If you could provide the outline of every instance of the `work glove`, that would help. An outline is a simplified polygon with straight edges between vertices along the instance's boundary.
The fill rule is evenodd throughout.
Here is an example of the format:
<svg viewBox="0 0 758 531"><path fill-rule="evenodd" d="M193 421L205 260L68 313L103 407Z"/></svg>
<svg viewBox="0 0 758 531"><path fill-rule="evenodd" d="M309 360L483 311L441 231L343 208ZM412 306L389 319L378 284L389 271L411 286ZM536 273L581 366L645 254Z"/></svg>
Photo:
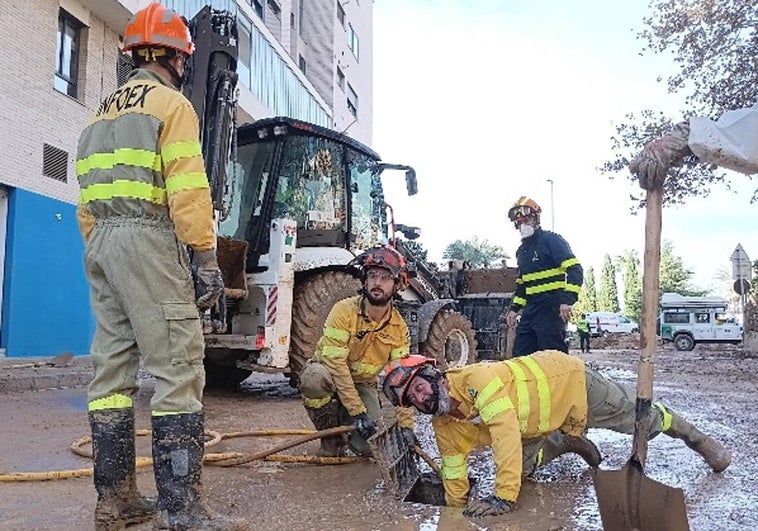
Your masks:
<svg viewBox="0 0 758 531"><path fill-rule="evenodd" d="M359 414L352 417L357 431L359 435L365 439L369 438L377 432L377 426L374 420L370 418L366 412L363 412Z"/></svg>
<svg viewBox="0 0 758 531"><path fill-rule="evenodd" d="M196 300L196 304L200 310L204 311L213 307L224 294L224 285L222 275L217 263L215 249L198 251L193 252L192 267L195 282Z"/></svg>
<svg viewBox="0 0 758 531"><path fill-rule="evenodd" d="M494 495L492 495L484 499L479 499L471 501L463 512L463 515L469 517L481 517L498 515L510 512L514 506L514 502L502 499Z"/></svg>
<svg viewBox="0 0 758 531"><path fill-rule="evenodd" d="M629 164L630 172L638 178L641 188L648 190L662 187L666 176L671 166L677 166L681 164L684 157L692 154L688 146L688 141L690 130L689 123L685 121L679 123L668 133L646 144L641 152Z"/></svg>
<svg viewBox="0 0 758 531"><path fill-rule="evenodd" d="M412 428L401 428L401 434L404 440L409 447L412 448L416 446L420 446L417 436Z"/></svg>

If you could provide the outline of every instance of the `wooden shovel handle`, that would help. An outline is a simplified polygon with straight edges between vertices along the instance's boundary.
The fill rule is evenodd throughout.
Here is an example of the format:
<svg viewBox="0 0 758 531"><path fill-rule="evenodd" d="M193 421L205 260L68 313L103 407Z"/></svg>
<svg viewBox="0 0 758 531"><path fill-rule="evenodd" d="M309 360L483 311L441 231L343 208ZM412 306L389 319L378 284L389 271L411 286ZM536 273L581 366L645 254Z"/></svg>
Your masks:
<svg viewBox="0 0 758 531"><path fill-rule="evenodd" d="M647 453L647 444L650 428L650 413L652 400L654 365L657 343L657 328L656 324L659 302L659 276L661 248L662 204L662 188L655 188L647 191L646 202L645 237L644 265L642 295L642 311L640 329L640 356L638 364L637 395L634 441L634 455L643 469Z"/></svg>

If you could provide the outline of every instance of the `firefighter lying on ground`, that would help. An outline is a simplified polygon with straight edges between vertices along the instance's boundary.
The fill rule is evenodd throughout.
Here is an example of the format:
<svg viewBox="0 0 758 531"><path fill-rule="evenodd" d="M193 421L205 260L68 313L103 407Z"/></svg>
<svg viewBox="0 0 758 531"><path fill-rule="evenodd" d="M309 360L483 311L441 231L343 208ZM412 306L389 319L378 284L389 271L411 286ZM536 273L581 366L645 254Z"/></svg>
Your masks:
<svg viewBox="0 0 758 531"><path fill-rule="evenodd" d="M408 356L410 343L408 326L393 305L393 296L408 285L408 273L405 259L392 248L382 247L369 250L356 258L363 286L361 295L342 300L333 307L326 320L323 333L313 357L304 367L300 375L300 389L306 410L316 429L323 430L343 425L355 424L356 430L345 439L344 435L321 438L321 454L327 456L343 456L346 444L357 455L371 456L371 451L366 441L376 431L381 412L377 389L377 375L389 364ZM398 423L409 443L415 444L412 410L400 407L397 412Z"/></svg>
<svg viewBox="0 0 758 531"><path fill-rule="evenodd" d="M463 507L465 516L487 516L510 512L517 500L523 478L522 445L558 430L569 443L584 446L581 437L586 427L607 429L628 434L633 433L635 421L635 393L632 389L607 379L579 358L556 351L542 351L531 355L497 363L475 364L442 372L435 367L432 360L419 356L412 356L389 370L382 389L394 406L412 406L422 413L434 415L432 422L442 461L442 473L447 505ZM721 472L729 466L732 456L718 441L702 433L689 422L660 403L652 407L651 438L662 432L674 438L682 439L691 449L700 454L714 471ZM491 445L496 468L495 492L485 499L469 501L467 458L471 450ZM597 453L592 466L599 465L600 457Z"/></svg>

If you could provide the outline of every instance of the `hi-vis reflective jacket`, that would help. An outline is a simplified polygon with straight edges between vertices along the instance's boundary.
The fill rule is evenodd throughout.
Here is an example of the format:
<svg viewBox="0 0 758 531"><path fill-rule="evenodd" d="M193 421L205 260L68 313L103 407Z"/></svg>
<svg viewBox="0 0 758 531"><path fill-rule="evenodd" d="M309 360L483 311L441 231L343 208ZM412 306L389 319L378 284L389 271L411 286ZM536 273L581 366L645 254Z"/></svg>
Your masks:
<svg viewBox="0 0 758 531"><path fill-rule="evenodd" d="M386 366L396 360L408 356L410 343L408 327L399 312L393 307L389 317L380 324L369 318L361 306L362 296L355 296L338 302L328 315L322 336L318 343L314 358L325 366L333 378L340 400L351 416L367 411L353 383L369 383L375 381L380 371ZM408 426L398 418L399 426Z"/></svg>
<svg viewBox="0 0 758 531"><path fill-rule="evenodd" d="M78 147L76 167L80 188L80 197L77 214L81 232L86 242L97 218L145 218L159 220L172 220L179 240L197 250L212 249L215 243L213 212L199 139L198 118L189 101L179 92L168 86L160 76L146 69L135 69L127 82L102 102L94 118L81 135Z"/></svg>
<svg viewBox="0 0 758 531"><path fill-rule="evenodd" d="M590 333L590 329L589 324L586 318L583 318L578 321L576 325L578 331L589 334Z"/></svg>
<svg viewBox="0 0 758 531"><path fill-rule="evenodd" d="M457 409L442 417L434 417L432 421L442 461L442 472L447 504L453 506L466 506L469 489L467 457L473 449L491 445L496 468L495 495L515 503L519 493L522 477L522 439L542 438L559 429L570 435L581 436L587 421L587 396L584 360L556 351L543 351L534 354L498 363L478 364L447 370L451 398L461 402Z"/></svg>
<svg viewBox="0 0 758 531"><path fill-rule="evenodd" d="M555 233L538 229L534 235L523 240L517 251L518 272L516 282L516 289L510 310L517 312L525 307L530 312L543 310L547 307L563 304L573 305L577 300L583 281L583 270L564 238Z"/></svg>

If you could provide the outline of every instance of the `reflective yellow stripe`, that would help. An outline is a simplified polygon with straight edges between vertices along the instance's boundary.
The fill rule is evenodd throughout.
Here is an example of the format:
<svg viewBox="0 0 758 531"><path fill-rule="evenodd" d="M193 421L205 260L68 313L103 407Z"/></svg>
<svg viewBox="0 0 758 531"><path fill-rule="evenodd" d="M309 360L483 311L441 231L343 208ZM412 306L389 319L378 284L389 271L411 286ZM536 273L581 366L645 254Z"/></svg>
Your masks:
<svg viewBox="0 0 758 531"><path fill-rule="evenodd" d="M523 306L527 305L526 304L526 299L525 299L521 297L514 297L513 302L513 304Z"/></svg>
<svg viewBox="0 0 758 531"><path fill-rule="evenodd" d="M579 294L581 290L580 286L568 283L566 283L565 288L566 291L573 292Z"/></svg>
<svg viewBox="0 0 758 531"><path fill-rule="evenodd" d="M522 284L523 282L524 281L520 278L522 277L517 277L516 282L516 284Z"/></svg>
<svg viewBox="0 0 758 531"><path fill-rule="evenodd" d="M541 447L538 452L536 458L535 464L535 468L537 468L542 465L544 458L544 447Z"/></svg>
<svg viewBox="0 0 758 531"><path fill-rule="evenodd" d="M178 174L172 176L166 180L166 190L169 197L180 190L209 188L209 184L206 176L204 172L190 172L186 173Z"/></svg>
<svg viewBox="0 0 758 531"><path fill-rule="evenodd" d="M200 143L197 141L178 141L164 146L161 150L161 155L165 165L179 158L189 158L202 155Z"/></svg>
<svg viewBox="0 0 758 531"><path fill-rule="evenodd" d="M561 290L565 289L566 285L565 280L561 280L540 285L536 286L526 287L526 293L527 295L539 293L556 290Z"/></svg>
<svg viewBox="0 0 758 531"><path fill-rule="evenodd" d="M522 276L523 282L528 282L558 275L563 275L565 272L558 268L552 268L546 270L525 274Z"/></svg>
<svg viewBox="0 0 758 531"><path fill-rule="evenodd" d="M144 200L161 205L167 204L166 192L164 188L157 187L150 183L141 182L126 180L118 180L111 183L100 183L92 184L81 190L80 197L80 204L86 204L95 200L108 200L119 197L131 198Z"/></svg>
<svg viewBox="0 0 758 531"><path fill-rule="evenodd" d="M456 454L449 456L442 456L442 467L441 467L443 479L459 479L467 477L467 466L463 454Z"/></svg>
<svg viewBox="0 0 758 531"><path fill-rule="evenodd" d="M348 348L344 347L334 346L328 346L328 345L321 348L321 355L325 357L347 357L348 353Z"/></svg>
<svg viewBox="0 0 758 531"><path fill-rule="evenodd" d="M356 373L361 375L374 376L380 372L384 365L377 365L363 362L359 361L354 361L349 364L350 368Z"/></svg>
<svg viewBox="0 0 758 531"><path fill-rule="evenodd" d="M481 410L484 405L488 402L492 395L505 385L499 377L495 376L478 394L476 399L474 405L477 410Z"/></svg>
<svg viewBox="0 0 758 531"><path fill-rule="evenodd" d="M405 346L394 349L390 352L390 360L396 360L405 357L409 354L409 346Z"/></svg>
<svg viewBox="0 0 758 531"><path fill-rule="evenodd" d="M133 404L132 398L126 395L120 394L114 394L109 396L94 400L88 403L88 411L97 411L109 409L119 409L132 408Z"/></svg>
<svg viewBox="0 0 758 531"><path fill-rule="evenodd" d="M178 415L187 414L191 414L194 412L188 411L164 411L154 410L150 413L152 417L160 417Z"/></svg>
<svg viewBox="0 0 758 531"><path fill-rule="evenodd" d="M328 403L332 400L332 396L327 396L322 398L314 398L314 399L303 397L303 401L306 407L309 407L314 409L318 409L322 407Z"/></svg>
<svg viewBox="0 0 758 531"><path fill-rule="evenodd" d="M539 402L539 419L538 430L545 433L549 427L551 411L551 399L549 387L545 373L533 359L528 357L522 357L517 360L529 368L536 378L537 387Z"/></svg>
<svg viewBox="0 0 758 531"><path fill-rule="evenodd" d="M141 167L157 171L161 170L161 159L159 155L148 150L129 148L120 148L111 153L95 153L83 159L77 160L76 165L77 176L80 177L93 169L112 169L116 164Z"/></svg>
<svg viewBox="0 0 758 531"><path fill-rule="evenodd" d="M489 403L480 410L480 415L485 424L489 424L494 417L502 412L511 409L515 409L509 397L501 397Z"/></svg>
<svg viewBox="0 0 758 531"><path fill-rule="evenodd" d="M339 329L334 327L324 327L324 336L330 339L343 342L347 342L350 337L350 332L343 329Z"/></svg>
<svg viewBox="0 0 758 531"><path fill-rule="evenodd" d="M513 373L516 380L516 385L518 405L517 415L519 420L519 426L522 433L526 431L530 413L530 403L528 389L527 385L525 381L526 378L522 368L516 363L516 360L511 360L506 362L506 363Z"/></svg>
<svg viewBox="0 0 758 531"><path fill-rule="evenodd" d="M661 402L656 402L652 406L659 410L662 416L661 423L661 428L664 433L670 430L673 420L672 415Z"/></svg>
<svg viewBox="0 0 758 531"><path fill-rule="evenodd" d="M574 265L579 265L579 262L577 258L573 257L565 260L561 263L559 267L564 271L570 267Z"/></svg>

